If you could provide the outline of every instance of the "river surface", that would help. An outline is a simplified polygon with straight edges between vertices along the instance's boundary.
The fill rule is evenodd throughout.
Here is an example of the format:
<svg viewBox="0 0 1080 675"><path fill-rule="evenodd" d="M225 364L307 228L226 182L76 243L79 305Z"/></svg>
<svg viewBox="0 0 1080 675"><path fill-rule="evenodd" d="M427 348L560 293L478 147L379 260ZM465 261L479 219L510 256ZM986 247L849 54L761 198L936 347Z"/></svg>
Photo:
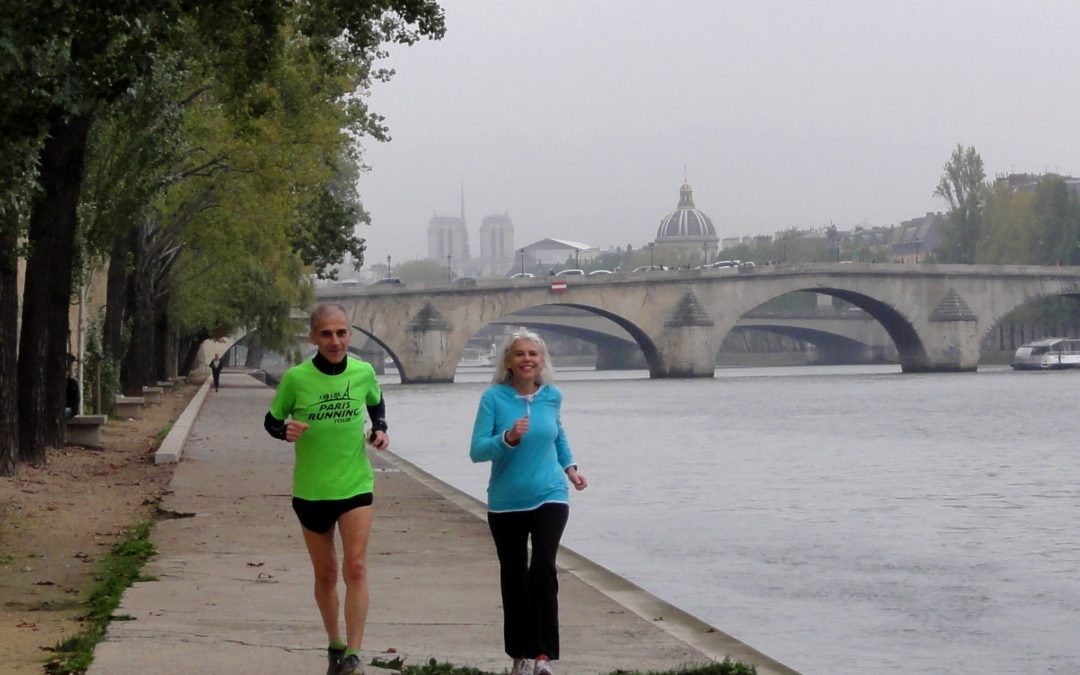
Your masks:
<svg viewBox="0 0 1080 675"><path fill-rule="evenodd" d="M564 544L670 602L807 675L902 673L1080 673L1080 412L1080 372L1016 372L999 367L966 374L903 375L897 366L720 369L713 380L649 380L645 371L559 370L556 382L564 394L563 419L575 456L592 487L572 496L572 513ZM455 384L401 386L393 372L383 378L394 451L456 487L483 500L489 465L469 463L468 446L476 405L491 371L461 368Z"/></svg>

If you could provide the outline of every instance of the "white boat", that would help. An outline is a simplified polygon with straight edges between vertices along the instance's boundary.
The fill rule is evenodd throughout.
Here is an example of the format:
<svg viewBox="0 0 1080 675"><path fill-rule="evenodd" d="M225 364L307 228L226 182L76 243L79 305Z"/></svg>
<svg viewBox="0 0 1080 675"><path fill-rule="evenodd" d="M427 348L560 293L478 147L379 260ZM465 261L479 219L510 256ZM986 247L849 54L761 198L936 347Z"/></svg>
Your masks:
<svg viewBox="0 0 1080 675"><path fill-rule="evenodd" d="M1013 369L1024 370L1036 370L1080 368L1080 338L1047 338L1022 345L1015 353L1011 364Z"/></svg>

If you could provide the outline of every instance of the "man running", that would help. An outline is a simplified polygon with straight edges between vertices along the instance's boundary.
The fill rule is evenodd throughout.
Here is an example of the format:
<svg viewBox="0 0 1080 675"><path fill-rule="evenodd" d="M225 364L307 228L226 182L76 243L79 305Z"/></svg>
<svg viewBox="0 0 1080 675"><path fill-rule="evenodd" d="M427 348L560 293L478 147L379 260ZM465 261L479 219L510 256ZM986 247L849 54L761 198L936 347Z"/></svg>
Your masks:
<svg viewBox="0 0 1080 675"><path fill-rule="evenodd" d="M352 329L340 304L321 304L311 313L309 339L319 350L313 358L289 369L282 378L263 424L273 437L295 443L295 463L293 475L293 508L300 522L314 573L314 595L328 638L328 675L355 675L363 672L360 657L369 599L366 562L366 551L372 523L374 475L365 447L365 407L371 422L370 445L380 450L389 447L384 401L371 364L347 356ZM345 635L343 640L339 620L340 604L337 586L339 567L335 543L335 526L339 533L344 556L341 571L346 589L344 601Z"/></svg>

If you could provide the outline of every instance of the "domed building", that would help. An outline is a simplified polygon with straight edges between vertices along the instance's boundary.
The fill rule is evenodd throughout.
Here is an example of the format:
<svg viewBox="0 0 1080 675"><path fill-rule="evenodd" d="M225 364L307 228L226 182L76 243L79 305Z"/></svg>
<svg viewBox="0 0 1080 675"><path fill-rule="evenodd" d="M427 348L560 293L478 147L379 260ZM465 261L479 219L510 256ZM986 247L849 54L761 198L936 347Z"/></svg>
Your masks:
<svg viewBox="0 0 1080 675"><path fill-rule="evenodd" d="M685 181L680 189L680 197L676 209L661 219L654 244L661 249L679 249L687 254L705 257L712 261L718 249L719 241L712 220L695 206L691 186Z"/></svg>

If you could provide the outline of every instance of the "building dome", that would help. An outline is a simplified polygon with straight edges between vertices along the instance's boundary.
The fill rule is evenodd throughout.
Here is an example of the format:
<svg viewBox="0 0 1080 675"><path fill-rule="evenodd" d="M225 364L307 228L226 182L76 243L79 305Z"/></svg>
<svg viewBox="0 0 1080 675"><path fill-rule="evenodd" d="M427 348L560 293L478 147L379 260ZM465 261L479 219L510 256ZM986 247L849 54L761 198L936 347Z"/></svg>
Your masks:
<svg viewBox="0 0 1080 675"><path fill-rule="evenodd" d="M682 240L690 239L697 241L705 240L712 241L717 238L714 226L710 218L695 207L692 194L692 189L688 183L684 183L680 189L680 196L677 208L672 212L661 219L656 238L658 244L666 241L672 243Z"/></svg>

